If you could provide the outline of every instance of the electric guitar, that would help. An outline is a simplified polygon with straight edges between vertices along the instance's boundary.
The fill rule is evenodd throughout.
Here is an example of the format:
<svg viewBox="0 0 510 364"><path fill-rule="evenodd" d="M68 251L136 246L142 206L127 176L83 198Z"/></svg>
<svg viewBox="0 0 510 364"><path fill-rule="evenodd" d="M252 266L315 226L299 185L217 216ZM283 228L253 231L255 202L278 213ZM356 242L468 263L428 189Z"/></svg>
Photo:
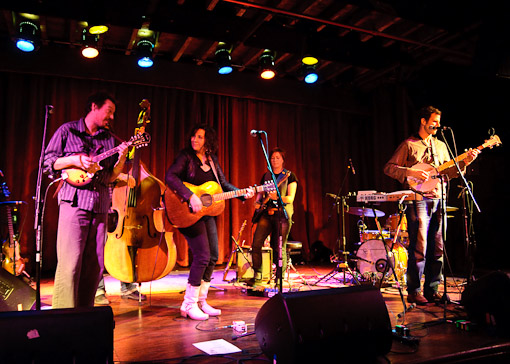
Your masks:
<svg viewBox="0 0 510 364"><path fill-rule="evenodd" d="M196 186L188 182L184 182L185 186L201 199L203 206L201 210L195 213L191 211L190 207L187 201L183 201L175 192L168 188L166 189L164 198L165 202L165 207L167 218L174 227L181 228L189 227L204 216L218 216L225 209L225 200L242 196L247 193L248 188L227 192L223 192L220 185L212 180L199 186ZM273 181L269 181L261 186L255 186L256 193L261 192L271 192L276 190Z"/></svg>
<svg viewBox="0 0 510 364"><path fill-rule="evenodd" d="M267 204L270 198L268 194L263 200L260 207L259 208L255 210L251 220L253 224L257 224L259 220L262 215L267 208ZM284 181L290 177L291 173L290 171L287 171L280 181L277 183L279 187Z"/></svg>
<svg viewBox="0 0 510 364"><path fill-rule="evenodd" d="M2 267L11 274L18 276L19 275L24 272L25 265L25 261L20 255L20 245L18 239L18 234L14 231L12 211L11 201L5 201L6 211L8 227L9 239L4 242L2 246ZM1 187L3 196L6 198L10 198L10 192L5 182L3 182Z"/></svg>
<svg viewBox="0 0 510 364"><path fill-rule="evenodd" d="M87 170L76 168L63 169L62 176L63 180L75 187L82 187L90 183L96 172L104 168L99 163L99 162L119 152L121 146L117 146L107 151L93 157L93 162ZM151 139L149 133L143 133L132 136L128 142L128 147L133 146L137 148L143 147L148 145ZM87 154L79 154L83 156Z"/></svg>
<svg viewBox="0 0 510 364"><path fill-rule="evenodd" d="M419 163L413 166L412 168L428 172L430 176L426 181L409 176L407 177L407 181L411 189L420 193L427 193L432 191L436 187L440 180L438 176L444 173L444 171L454 165L454 161L451 160L437 167L424 163ZM497 135L493 135L476 149L481 150L487 147L491 148L494 146L498 146L502 144L500 139ZM469 152L465 152L454 159L457 163L467 158Z"/></svg>

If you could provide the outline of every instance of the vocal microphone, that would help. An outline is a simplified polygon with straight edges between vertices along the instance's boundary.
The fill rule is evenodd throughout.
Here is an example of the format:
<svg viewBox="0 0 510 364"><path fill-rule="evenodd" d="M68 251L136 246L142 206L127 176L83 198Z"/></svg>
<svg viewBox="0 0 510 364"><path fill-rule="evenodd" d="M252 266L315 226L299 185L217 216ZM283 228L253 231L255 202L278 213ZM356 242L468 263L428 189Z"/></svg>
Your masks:
<svg viewBox="0 0 510 364"><path fill-rule="evenodd" d="M430 126L429 128L432 130L446 130L451 129L450 127L446 126Z"/></svg>
<svg viewBox="0 0 510 364"><path fill-rule="evenodd" d="M350 157L349 160L350 167L352 171L353 175L357 174L356 173L353 165L352 160Z"/></svg>
<svg viewBox="0 0 510 364"><path fill-rule="evenodd" d="M259 134L265 133L265 131L261 130L252 130L251 129L250 134L252 137L256 137Z"/></svg>

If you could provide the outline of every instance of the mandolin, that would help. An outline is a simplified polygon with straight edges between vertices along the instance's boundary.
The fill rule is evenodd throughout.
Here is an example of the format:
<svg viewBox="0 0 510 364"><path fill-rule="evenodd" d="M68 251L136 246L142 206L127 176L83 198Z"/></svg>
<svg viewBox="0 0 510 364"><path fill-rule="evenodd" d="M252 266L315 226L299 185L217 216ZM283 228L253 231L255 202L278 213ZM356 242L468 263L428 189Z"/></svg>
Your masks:
<svg viewBox="0 0 510 364"><path fill-rule="evenodd" d="M420 193L427 193L432 191L436 187L440 180L438 176L442 174L446 170L454 165L454 161L451 160L437 167L424 163L419 163L413 166L412 168L428 172L430 176L426 181L412 177L407 177L407 181L411 189ZM488 147L498 146L502 144L500 139L497 135L493 135L476 149L481 150ZM454 159L457 163L467 158L469 152L465 152Z"/></svg>
<svg viewBox="0 0 510 364"><path fill-rule="evenodd" d="M188 227L192 225L204 216L217 216L223 212L225 205L225 200L242 196L246 194L248 190L247 188L228 192L223 192L220 185L212 180L199 186L186 182L183 184L201 199L203 207L199 212L195 213L191 212L190 207L187 201L183 201L175 192L168 188L165 190L165 207L167 218L174 227L183 228ZM263 186L255 186L256 192L271 192L275 191L275 187L273 181L267 181Z"/></svg>
<svg viewBox="0 0 510 364"><path fill-rule="evenodd" d="M77 168L72 168L64 169L62 173L63 180L75 187L82 187L90 183L96 172L104 168L99 163L99 162L119 152L119 145L105 152L95 156L93 156L93 162L89 168L85 170ZM132 136L128 142L128 146L133 146L137 148L143 147L148 145L151 139L149 133L143 133Z"/></svg>

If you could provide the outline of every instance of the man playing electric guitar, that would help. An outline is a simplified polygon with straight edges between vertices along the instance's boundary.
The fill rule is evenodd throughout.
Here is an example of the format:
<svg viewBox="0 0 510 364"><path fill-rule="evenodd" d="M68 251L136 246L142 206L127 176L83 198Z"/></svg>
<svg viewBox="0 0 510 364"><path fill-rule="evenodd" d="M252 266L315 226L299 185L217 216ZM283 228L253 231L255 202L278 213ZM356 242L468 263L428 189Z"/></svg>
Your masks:
<svg viewBox="0 0 510 364"><path fill-rule="evenodd" d="M439 301L441 298L437 292L441 279L443 249L442 222L440 204L442 191L446 192L446 188L441 187L441 178L436 178L435 168L426 169L417 167L425 164L438 167L449 161L450 157L445 143L434 138L440 126L441 112L436 108L429 106L420 110L420 124L418 134L410 137L402 142L384 168L384 173L404 184L404 188L409 188L412 181L436 181L428 191L416 191L424 194L424 199L420 201L411 201L406 209L409 237L407 280L408 302L423 305L431 301ZM480 151L476 148L468 152L465 158L458 163L462 171L476 158ZM453 165L442 171L442 175L453 178L458 175L457 168ZM425 273L425 281L422 295L420 279Z"/></svg>

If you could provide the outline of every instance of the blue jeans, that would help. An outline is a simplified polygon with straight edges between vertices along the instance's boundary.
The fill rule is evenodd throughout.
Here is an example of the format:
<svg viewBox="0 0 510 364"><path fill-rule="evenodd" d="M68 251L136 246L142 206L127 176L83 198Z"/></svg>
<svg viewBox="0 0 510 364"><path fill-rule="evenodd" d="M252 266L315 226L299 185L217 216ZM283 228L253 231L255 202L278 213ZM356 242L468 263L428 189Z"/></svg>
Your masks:
<svg viewBox="0 0 510 364"><path fill-rule="evenodd" d="M192 252L193 258L188 279L188 283L193 286L200 286L202 280L210 282L215 265L218 259L218 239L216 221L214 217L204 216L197 222L191 226L186 228L180 228L179 230L185 237Z"/></svg>
<svg viewBox="0 0 510 364"><path fill-rule="evenodd" d="M252 246L252 250L253 268L256 273L260 273L262 270L262 249L264 242L269 235L271 235L270 241L270 245L273 251L273 262L276 266L278 263L278 248L279 242L278 227L280 220L277 216L277 213L269 216L266 212L261 216L254 234ZM282 233L282 275L286 271L287 259L286 245L292 222L290 222L284 218L282 218L281 235Z"/></svg>
<svg viewBox="0 0 510 364"><path fill-rule="evenodd" d="M406 212L409 236L408 260L407 275L407 292L414 293L420 292L421 280L422 275L426 275L423 290L424 295L430 295L437 291L439 285L441 280L441 274L443 262L443 251L442 220L440 212L440 200L425 200L421 201L415 201L407 207Z"/></svg>

